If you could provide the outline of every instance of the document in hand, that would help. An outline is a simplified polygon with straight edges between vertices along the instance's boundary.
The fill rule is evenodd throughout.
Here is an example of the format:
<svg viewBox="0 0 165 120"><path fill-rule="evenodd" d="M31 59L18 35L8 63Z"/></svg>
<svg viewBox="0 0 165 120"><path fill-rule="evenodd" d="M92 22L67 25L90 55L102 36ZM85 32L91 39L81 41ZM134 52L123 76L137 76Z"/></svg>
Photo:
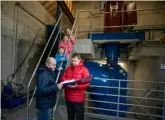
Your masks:
<svg viewBox="0 0 165 120"><path fill-rule="evenodd" d="M68 80L61 82L63 84L63 88L64 88L68 85L75 85L76 83L76 81L74 80Z"/></svg>
<svg viewBox="0 0 165 120"><path fill-rule="evenodd" d="M82 83L89 82L94 78L94 76L90 76L86 78L84 78L77 80L78 83Z"/></svg>
<svg viewBox="0 0 165 120"><path fill-rule="evenodd" d="M75 85L77 83L81 83L79 84L89 82L95 77L93 76L89 76L89 77L76 80L68 80L61 82L63 84L63 88L67 87L67 85Z"/></svg>

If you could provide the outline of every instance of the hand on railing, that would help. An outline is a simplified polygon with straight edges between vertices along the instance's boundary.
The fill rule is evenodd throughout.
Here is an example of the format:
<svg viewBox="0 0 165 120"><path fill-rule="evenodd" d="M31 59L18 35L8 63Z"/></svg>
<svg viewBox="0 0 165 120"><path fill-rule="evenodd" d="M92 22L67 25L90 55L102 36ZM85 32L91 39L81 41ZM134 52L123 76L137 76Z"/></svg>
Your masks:
<svg viewBox="0 0 165 120"><path fill-rule="evenodd" d="M58 89L62 89L63 85L62 83L58 83L57 85Z"/></svg>

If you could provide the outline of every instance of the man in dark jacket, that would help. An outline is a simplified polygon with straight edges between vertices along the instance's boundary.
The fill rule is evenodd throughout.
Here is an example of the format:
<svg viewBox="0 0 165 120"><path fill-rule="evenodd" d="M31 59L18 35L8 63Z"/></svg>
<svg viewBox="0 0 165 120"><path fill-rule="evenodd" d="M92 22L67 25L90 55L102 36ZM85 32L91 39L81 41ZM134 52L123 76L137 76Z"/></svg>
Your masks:
<svg viewBox="0 0 165 120"><path fill-rule="evenodd" d="M90 84L90 82L86 82L84 83L80 83L73 85L68 85L66 89L65 87L65 95L67 110L68 116L68 120L75 120L75 116L76 116L76 120L84 120L84 110L85 92L86 90ZM83 63L79 54L77 53L73 53L71 60L72 60L72 65L66 68L66 70L63 75L61 79L61 81L71 80L73 79L77 80L82 78L86 78L90 76L88 69L85 67Z"/></svg>
<svg viewBox="0 0 165 120"><path fill-rule="evenodd" d="M54 58L52 57L48 57L46 61L45 65L40 67L37 72L37 83L36 100L36 107L39 111L39 115L38 120L50 120L51 112L52 114L52 109L55 104L56 98L56 90L62 88L62 84L61 83L57 84L55 82L56 76L54 71L55 71L56 66L56 62Z"/></svg>

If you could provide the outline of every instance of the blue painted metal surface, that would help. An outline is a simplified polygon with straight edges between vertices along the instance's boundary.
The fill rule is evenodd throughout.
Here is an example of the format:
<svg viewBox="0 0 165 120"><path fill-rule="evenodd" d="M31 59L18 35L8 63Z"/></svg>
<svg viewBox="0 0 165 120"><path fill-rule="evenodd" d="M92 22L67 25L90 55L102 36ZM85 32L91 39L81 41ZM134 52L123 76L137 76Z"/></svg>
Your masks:
<svg viewBox="0 0 165 120"><path fill-rule="evenodd" d="M56 20L58 20L60 16L61 12L61 9L59 3L57 1L57 7L56 16Z"/></svg>
<svg viewBox="0 0 165 120"><path fill-rule="evenodd" d="M105 47L105 55L107 58L107 64L109 67L113 67L111 66L115 67L117 65L119 56L120 56L120 47L118 43L111 43L109 44L105 44L104 49Z"/></svg>
<svg viewBox="0 0 165 120"><path fill-rule="evenodd" d="M91 81L91 85L105 86L108 87L117 87L119 86L119 82L117 81L104 80L107 79L111 78L120 79L121 83L121 87L127 88L127 83L126 81L122 81L122 79L127 79L127 72L122 68L118 65L116 65L115 69L108 69L110 68L106 66L108 65L104 65L100 66L100 64L96 62L88 61L87 60L84 64L88 69L91 75L95 76L95 78ZM114 88L100 88L92 87L87 91L95 93L101 93L114 95L118 95L118 89ZM118 103L118 97L116 96L110 96L94 95L90 95L91 99L101 101L113 102ZM117 104L114 104L110 103L110 104L107 103L93 102L94 106L98 108L109 109L113 110L117 110ZM96 113L108 115L117 116L117 112L112 111L100 110L95 110ZM119 110L123 111L127 111L127 109L128 109L126 105L119 105ZM124 97L120 97L119 99L119 103L127 103L127 99ZM127 93L127 91L125 90L120 90L120 95L126 95ZM119 116L125 116L125 113L123 113L119 112ZM95 79L97 78L106 78L104 79Z"/></svg>
<svg viewBox="0 0 165 120"><path fill-rule="evenodd" d="M92 40L118 40L131 39L135 39L144 40L145 38L145 32L139 32L125 33L119 33L121 32L114 33L110 32L112 33L96 33L92 34ZM88 34L88 40L90 38L90 34Z"/></svg>
<svg viewBox="0 0 165 120"><path fill-rule="evenodd" d="M17 94L13 91L12 85L10 83L4 86L4 92L0 94L2 95L1 102L1 106L2 104L1 108L10 109L14 108L22 104L23 102L23 96L19 95L15 95Z"/></svg>

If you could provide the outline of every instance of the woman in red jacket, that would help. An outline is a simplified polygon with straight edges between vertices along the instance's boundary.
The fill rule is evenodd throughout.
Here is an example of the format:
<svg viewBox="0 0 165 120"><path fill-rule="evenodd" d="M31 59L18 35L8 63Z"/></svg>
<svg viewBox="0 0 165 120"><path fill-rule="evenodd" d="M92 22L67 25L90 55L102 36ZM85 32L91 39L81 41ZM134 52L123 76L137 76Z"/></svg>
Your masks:
<svg viewBox="0 0 165 120"><path fill-rule="evenodd" d="M90 84L90 82L85 82L87 83L79 83L75 85L68 85L66 89L65 87L65 95L67 110L68 116L68 120L75 120L75 116L76 116L76 120L84 120L84 110L85 92L86 90ZM66 68L66 70L63 75L61 79L61 81L70 80L75 79L75 80L83 78L89 77L90 75L88 70L84 65L79 54L77 53L73 53L72 58L72 65Z"/></svg>

